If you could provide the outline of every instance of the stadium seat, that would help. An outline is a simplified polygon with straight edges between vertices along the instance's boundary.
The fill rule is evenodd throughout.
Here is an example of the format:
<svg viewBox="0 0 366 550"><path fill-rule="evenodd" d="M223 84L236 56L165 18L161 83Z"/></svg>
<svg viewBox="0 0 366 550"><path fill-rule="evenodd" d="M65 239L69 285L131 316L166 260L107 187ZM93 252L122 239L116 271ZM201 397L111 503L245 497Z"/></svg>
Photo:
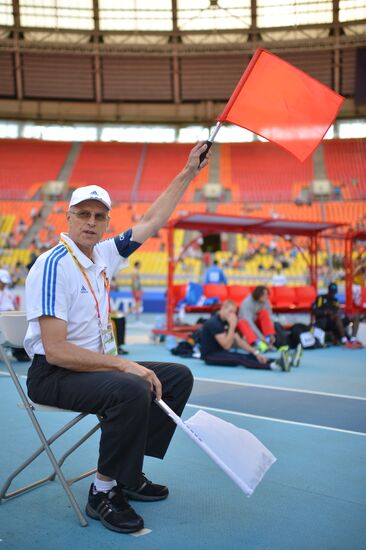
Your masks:
<svg viewBox="0 0 366 550"><path fill-rule="evenodd" d="M252 287L240 285L229 285L228 288L228 295L227 297L232 300L239 306L244 299L245 298L249 295L252 290Z"/></svg>
<svg viewBox="0 0 366 550"><path fill-rule="evenodd" d="M361 305L363 309L366 309L366 287L362 287L361 292Z"/></svg>
<svg viewBox="0 0 366 550"><path fill-rule="evenodd" d="M173 285L173 289L174 305L176 305L180 300L184 299L186 295L187 285L185 284L180 284L176 285Z"/></svg>
<svg viewBox="0 0 366 550"><path fill-rule="evenodd" d="M204 284L203 287L203 292L205 297L208 298L218 298L220 303L221 303L228 298L228 289L226 285L220 284L214 284L210 283L212 284Z"/></svg>
<svg viewBox="0 0 366 550"><path fill-rule="evenodd" d="M295 293L295 304L297 309L310 309L310 308L316 297L316 292L314 287L310 286L300 286L298 287L294 287Z"/></svg>
<svg viewBox="0 0 366 550"><path fill-rule="evenodd" d="M272 304L275 309L293 309L295 306L295 291L293 287L281 286L277 287L272 287L271 291L270 299Z"/></svg>

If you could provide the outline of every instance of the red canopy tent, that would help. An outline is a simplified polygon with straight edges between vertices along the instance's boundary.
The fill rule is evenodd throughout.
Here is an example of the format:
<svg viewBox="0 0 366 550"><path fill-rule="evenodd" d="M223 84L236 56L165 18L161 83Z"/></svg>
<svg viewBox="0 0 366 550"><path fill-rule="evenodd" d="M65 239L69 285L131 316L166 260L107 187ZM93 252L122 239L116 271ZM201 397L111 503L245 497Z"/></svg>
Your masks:
<svg viewBox="0 0 366 550"><path fill-rule="evenodd" d="M321 221L315 222L295 220L223 215L207 213L193 213L169 221L165 226L168 230L167 244L168 248L168 276L167 285L166 328L158 333L168 334L181 333L184 328L174 326L174 305L173 286L174 272L180 257L174 258L174 230L181 229L199 231L202 236L219 233L270 234L284 236L302 236L309 237L310 241L309 251L310 255L309 269L310 273L310 284L317 290L317 255L319 235L327 230L345 225L340 223L329 223ZM191 243L182 250L182 255Z"/></svg>
<svg viewBox="0 0 366 550"><path fill-rule="evenodd" d="M345 235L345 299L346 311L349 313L355 313L365 309L363 305L357 306L354 302L353 295L354 260L353 255L354 246L357 243L363 244L364 248L360 255L366 251L366 230L353 231L351 230Z"/></svg>

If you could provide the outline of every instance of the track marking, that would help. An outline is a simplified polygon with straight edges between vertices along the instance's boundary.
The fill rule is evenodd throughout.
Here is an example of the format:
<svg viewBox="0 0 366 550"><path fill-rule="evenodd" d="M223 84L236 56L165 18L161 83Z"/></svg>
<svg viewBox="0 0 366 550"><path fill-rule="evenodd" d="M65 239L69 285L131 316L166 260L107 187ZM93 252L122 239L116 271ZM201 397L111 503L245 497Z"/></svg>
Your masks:
<svg viewBox="0 0 366 550"><path fill-rule="evenodd" d="M151 533L152 531L153 530L146 528L144 528L134 533L132 533L129 535L136 537L138 537L146 535Z"/></svg>
<svg viewBox="0 0 366 550"><path fill-rule="evenodd" d="M299 393L304 393L308 394L325 396L348 399L361 400L366 401L366 397L345 395L346 394L339 394L302 389L289 388L285 387L245 383L233 381L233 382L225 380L195 377L194 379L198 381L207 382L212 382L222 384L228 384L246 387L260 388L267 389L285 391Z"/></svg>
<svg viewBox="0 0 366 550"><path fill-rule="evenodd" d="M212 379L197 377L193 378L198 381L207 382L211 382L220 384L235 385L243 387L249 387L283 391L298 393L303 393L307 394L324 396L347 399L366 401L366 397L356 396L326 392L322 392L314 390L298 389L278 386L274 386L258 384L254 384L231 381L216 379ZM0 371L0 376L5 376L10 377L9 373ZM18 378L27 379L27 375L19 375Z"/></svg>
<svg viewBox="0 0 366 550"><path fill-rule="evenodd" d="M223 413L237 416L246 417L257 419L264 420L281 423L301 426L332 431L354 435L362 436L366 436L366 433L336 428L326 426L294 421L287 420L245 413L218 408L209 407L204 405L188 404L185 406L187 407L199 409L203 409L209 411Z"/></svg>
<svg viewBox="0 0 366 550"><path fill-rule="evenodd" d="M366 433L354 431L307 423L274 418L270 417L245 413L224 409L186 403L186 407L206 409L205 410L246 417L271 421L275 422L308 427L312 428L321 429L354 435L366 436ZM366 398L337 394L289 388L263 385L249 384L237 382L222 381L217 379L195 378L195 380L219 383L224 384L231 384L245 387L245 386L257 388L271 389L275 390L288 391L341 398L359 400L366 400ZM27 375L20 375L19 378L27 379ZM9 373L1 373L2 375L11 377Z"/></svg>

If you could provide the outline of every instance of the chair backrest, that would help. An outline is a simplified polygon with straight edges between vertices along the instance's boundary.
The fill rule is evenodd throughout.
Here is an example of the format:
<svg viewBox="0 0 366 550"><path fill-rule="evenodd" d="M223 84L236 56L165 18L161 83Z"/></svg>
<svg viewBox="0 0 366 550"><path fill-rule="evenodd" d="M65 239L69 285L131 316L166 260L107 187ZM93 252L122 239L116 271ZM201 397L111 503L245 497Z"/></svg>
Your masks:
<svg viewBox="0 0 366 550"><path fill-rule="evenodd" d="M4 340L3 345L4 345L16 348L22 348L25 335L27 330L28 324L25 312L21 311L10 311L6 312L0 312L0 331L2 334Z"/></svg>
<svg viewBox="0 0 366 550"><path fill-rule="evenodd" d="M226 288L228 288L228 298L234 300L239 307L240 305L244 298L245 298L252 292L252 288L248 286L238 285L230 285Z"/></svg>
<svg viewBox="0 0 366 550"><path fill-rule="evenodd" d="M185 298L187 290L187 284L179 284L177 285L173 285L173 293L174 305L175 305L181 300Z"/></svg>
<svg viewBox="0 0 366 550"><path fill-rule="evenodd" d="M218 298L221 303L227 299L228 295L228 293L227 286L223 284L209 283L203 285L203 292L206 298L209 298L214 297Z"/></svg>
<svg viewBox="0 0 366 550"><path fill-rule="evenodd" d="M316 298L316 292L314 286L301 286L297 287L294 287L295 291L295 302L297 307L306 307L310 308Z"/></svg>
<svg viewBox="0 0 366 550"><path fill-rule="evenodd" d="M270 299L274 307L290 308L294 307L295 299L295 291L293 287L280 286L276 287L272 287L273 298Z"/></svg>
<svg viewBox="0 0 366 550"><path fill-rule="evenodd" d="M362 287L361 290L361 304L363 308L366 308L366 287Z"/></svg>

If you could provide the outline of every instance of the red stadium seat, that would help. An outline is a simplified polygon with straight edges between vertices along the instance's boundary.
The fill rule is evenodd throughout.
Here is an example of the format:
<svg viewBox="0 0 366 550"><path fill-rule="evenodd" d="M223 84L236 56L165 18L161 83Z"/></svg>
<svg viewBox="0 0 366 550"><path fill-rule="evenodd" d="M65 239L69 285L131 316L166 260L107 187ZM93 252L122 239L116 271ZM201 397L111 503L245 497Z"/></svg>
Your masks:
<svg viewBox="0 0 366 550"><path fill-rule="evenodd" d="M366 308L366 287L362 287L361 292L361 304L362 308Z"/></svg>
<svg viewBox="0 0 366 550"><path fill-rule="evenodd" d="M295 307L295 291L293 287L281 286L277 287L272 287L272 292L270 296L270 300L274 308L279 309L277 308L292 309Z"/></svg>
<svg viewBox="0 0 366 550"><path fill-rule="evenodd" d="M296 308L301 309L309 309L315 300L316 296L316 292L314 287L310 286L300 286L294 288L295 292L295 302Z"/></svg>
<svg viewBox="0 0 366 550"><path fill-rule="evenodd" d="M244 298L246 298L252 291L252 287L245 286L241 285L230 285L226 288L228 288L228 298L234 301L239 307Z"/></svg>
<svg viewBox="0 0 366 550"><path fill-rule="evenodd" d="M186 295L187 285L185 284L181 284L177 285L173 285L173 289L174 305L176 305L180 300L184 299Z"/></svg>
<svg viewBox="0 0 366 550"><path fill-rule="evenodd" d="M205 297L208 298L218 298L221 303L228 298L228 289L226 285L220 284L204 284L203 287L203 292Z"/></svg>

